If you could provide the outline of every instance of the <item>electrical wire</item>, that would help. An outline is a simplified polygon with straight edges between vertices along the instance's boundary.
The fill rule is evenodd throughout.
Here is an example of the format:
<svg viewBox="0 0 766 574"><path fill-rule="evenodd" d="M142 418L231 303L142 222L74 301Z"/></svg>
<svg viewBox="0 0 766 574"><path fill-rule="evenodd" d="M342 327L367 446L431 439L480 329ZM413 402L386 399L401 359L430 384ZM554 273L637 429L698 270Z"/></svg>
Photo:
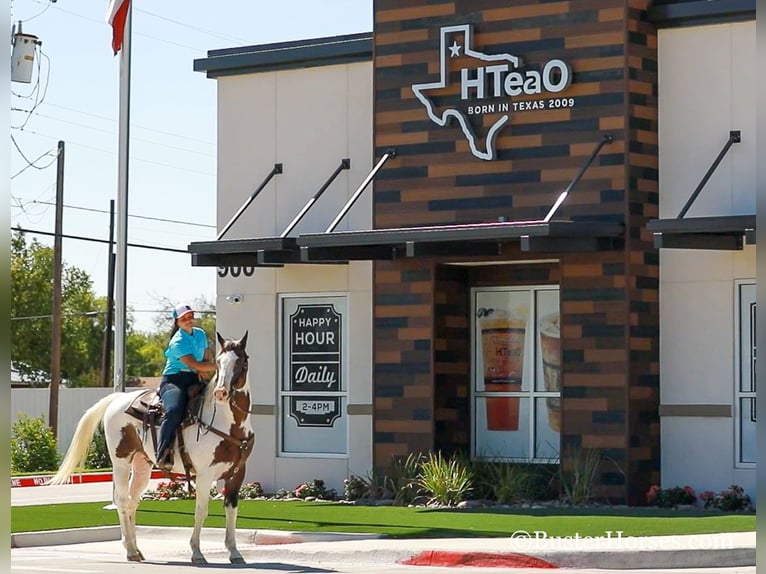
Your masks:
<svg viewBox="0 0 766 574"><path fill-rule="evenodd" d="M165 135L182 139L186 141L192 141L211 146L215 146L214 142L191 137L187 135L183 134L174 133L145 126L138 124L131 123L131 128L137 128ZM74 108L61 105L49 102L45 102L45 106L49 106L104 120L116 123L116 119L109 117L91 113Z"/></svg>
<svg viewBox="0 0 766 574"><path fill-rule="evenodd" d="M39 156L39 157L32 161L29 160L22 151L12 134L10 134L12 142L17 151L27 164L26 166L15 174L11 176L11 180L19 175L29 168L32 167L39 170L43 170L51 166L56 160L58 152L53 153L54 149L49 150ZM41 167L36 165L39 160L49 155L53 155L54 159L46 165Z"/></svg>
<svg viewBox="0 0 766 574"><path fill-rule="evenodd" d="M155 217L129 214L128 217L132 218L156 221L166 223L170 223L216 229L215 225L168 219ZM109 213L109 211L101 209L89 208L64 204L62 207L78 210L99 213ZM56 205L55 202L49 202L33 200L29 203L35 204Z"/></svg>
<svg viewBox="0 0 766 574"><path fill-rule="evenodd" d="M131 137L131 141L138 141L155 145L158 145L166 148L200 155L208 157L215 158L215 155L190 149L183 147L171 145L153 140L135 137ZM114 130L111 130L89 126L81 123L62 119L37 112L34 112L34 115L44 118L72 125L75 125L82 128L102 133L113 134L118 133ZM180 138L184 136L176 136Z"/></svg>

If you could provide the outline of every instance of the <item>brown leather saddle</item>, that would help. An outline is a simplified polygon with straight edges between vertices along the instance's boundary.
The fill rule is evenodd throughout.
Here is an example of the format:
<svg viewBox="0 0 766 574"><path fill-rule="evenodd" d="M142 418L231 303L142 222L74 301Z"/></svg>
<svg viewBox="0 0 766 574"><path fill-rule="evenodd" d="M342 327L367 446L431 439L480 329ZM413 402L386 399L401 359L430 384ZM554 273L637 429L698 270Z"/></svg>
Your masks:
<svg viewBox="0 0 766 574"><path fill-rule="evenodd" d="M147 430L151 433L153 447L156 452L157 445L157 429L165 412L162 403L158 390L154 389L148 389L138 395L125 410L124 412L142 422L142 429L145 437ZM189 387L189 395L186 412L176 432L176 438L184 467L188 478L195 473L184 442L181 430L198 422L202 407L205 385L200 384Z"/></svg>

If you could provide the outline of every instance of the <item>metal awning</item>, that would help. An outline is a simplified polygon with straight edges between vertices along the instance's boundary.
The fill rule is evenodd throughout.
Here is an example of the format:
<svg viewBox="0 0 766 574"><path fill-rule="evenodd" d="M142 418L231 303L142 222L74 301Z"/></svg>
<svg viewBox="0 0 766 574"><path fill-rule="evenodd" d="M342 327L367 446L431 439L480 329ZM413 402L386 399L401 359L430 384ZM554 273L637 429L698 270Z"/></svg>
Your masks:
<svg viewBox="0 0 766 574"><path fill-rule="evenodd" d="M741 131L731 130L727 141L679 213L675 218L649 220L646 227L653 235L654 247L660 248L700 249L719 250L742 250L745 244L756 244L756 218L755 214L696 217L685 217L706 184L733 144L741 143Z"/></svg>
<svg viewBox="0 0 766 574"><path fill-rule="evenodd" d="M522 251L547 251L552 252L591 251L617 248L621 244L624 228L622 224L607 222L592 222L561 220L485 223L337 232L332 234L318 233L302 234L297 239L303 262L320 262L338 259L357 260L458 256L493 256L502 254L504 244L518 242Z"/></svg>
<svg viewBox="0 0 766 574"><path fill-rule="evenodd" d="M573 221L554 217L566 198L605 145L612 142L612 136L605 133L574 178L560 194L544 218L539 220L483 222L366 230L335 231L336 226L389 158L395 156L395 149L387 151L324 232L304 233L294 237L287 236L295 224L290 224L279 237L225 240L212 241L190 243L188 250L192 254L192 266L277 266L294 263L346 263L353 260L389 260L399 258L432 257L488 257L502 255L506 245L517 243L522 252L582 252L621 249L624 245L624 225L620 222L596 219ZM297 217L301 217L310 206L310 201Z"/></svg>
<svg viewBox="0 0 766 574"><path fill-rule="evenodd" d="M655 248L709 249L714 250L742 250L745 243L754 245L756 241L756 215L745 215L721 216L665 219L653 220L647 223L647 229L653 233Z"/></svg>

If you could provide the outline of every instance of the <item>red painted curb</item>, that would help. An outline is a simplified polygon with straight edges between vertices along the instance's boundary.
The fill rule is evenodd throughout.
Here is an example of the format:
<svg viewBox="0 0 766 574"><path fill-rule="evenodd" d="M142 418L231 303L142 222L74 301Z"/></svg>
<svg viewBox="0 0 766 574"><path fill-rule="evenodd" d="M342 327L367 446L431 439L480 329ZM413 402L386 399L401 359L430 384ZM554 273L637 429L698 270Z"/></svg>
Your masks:
<svg viewBox="0 0 766 574"><path fill-rule="evenodd" d="M399 562L405 565L438 566L446 567L455 566L489 567L508 568L526 568L555 569L559 567L542 559L527 555L515 553L460 552L440 551L427 551L416 555L405 561Z"/></svg>
<svg viewBox="0 0 766 574"><path fill-rule="evenodd" d="M112 472L105 472L103 473L89 473L72 475L66 484L82 484L87 483L112 482ZM53 475L47 475L11 478L11 488L19 487L44 486ZM166 478L162 470L152 470L151 479L159 479ZM176 474L172 474L171 477L176 479L185 478L185 475Z"/></svg>

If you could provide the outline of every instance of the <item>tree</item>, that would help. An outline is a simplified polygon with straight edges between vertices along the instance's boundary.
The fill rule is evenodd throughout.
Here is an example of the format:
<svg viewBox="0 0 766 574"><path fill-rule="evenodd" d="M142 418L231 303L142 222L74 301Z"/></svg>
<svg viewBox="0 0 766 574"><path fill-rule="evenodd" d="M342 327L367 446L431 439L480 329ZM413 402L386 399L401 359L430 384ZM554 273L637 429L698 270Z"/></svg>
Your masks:
<svg viewBox="0 0 766 574"><path fill-rule="evenodd" d="M49 373L51 364L52 307L53 293L53 248L43 245L33 238L29 244L21 230L15 230L12 235L11 280L11 356L14 366L19 373L46 386L49 380L41 380L41 373ZM87 273L80 269L63 263L62 270L62 334L61 367L62 377L75 385L97 384L103 340L105 300L96 297L92 289L92 282Z"/></svg>

